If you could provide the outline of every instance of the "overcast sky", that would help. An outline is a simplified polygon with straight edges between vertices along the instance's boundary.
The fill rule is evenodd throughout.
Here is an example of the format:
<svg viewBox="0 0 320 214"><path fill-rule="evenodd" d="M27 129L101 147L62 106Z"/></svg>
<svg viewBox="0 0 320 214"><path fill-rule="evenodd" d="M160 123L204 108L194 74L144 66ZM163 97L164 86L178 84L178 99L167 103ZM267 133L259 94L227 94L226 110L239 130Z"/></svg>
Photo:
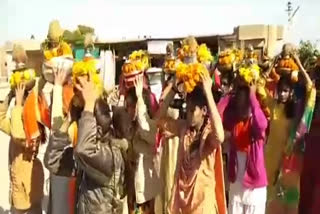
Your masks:
<svg viewBox="0 0 320 214"><path fill-rule="evenodd" d="M46 36L49 23L52 19L58 19L63 28L73 30L79 24L86 24L95 28L97 36L102 39L120 39L124 37L132 39L145 35L153 37L168 37L192 35L203 35L232 33L234 26L249 24L272 24L287 25L287 15L285 11L287 1L283 0L172 0L60 0L51 1L42 0L0 0L0 46L7 40L28 39L33 34L37 40L43 40ZM294 19L291 40L296 42L302 39L315 41L320 40L320 0L293 0L293 7L301 6Z"/></svg>

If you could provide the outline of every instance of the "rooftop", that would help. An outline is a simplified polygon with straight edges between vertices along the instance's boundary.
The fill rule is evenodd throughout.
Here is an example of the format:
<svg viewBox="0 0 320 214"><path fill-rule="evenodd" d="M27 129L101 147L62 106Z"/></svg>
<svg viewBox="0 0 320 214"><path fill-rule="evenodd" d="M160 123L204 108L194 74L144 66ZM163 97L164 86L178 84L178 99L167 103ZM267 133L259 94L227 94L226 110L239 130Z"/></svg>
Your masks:
<svg viewBox="0 0 320 214"><path fill-rule="evenodd" d="M31 51L40 50L41 46L41 41L37 40L34 40L31 39L27 40L16 40L8 42L7 41L3 47L6 52L11 52L14 44L21 44L24 48L27 51Z"/></svg>

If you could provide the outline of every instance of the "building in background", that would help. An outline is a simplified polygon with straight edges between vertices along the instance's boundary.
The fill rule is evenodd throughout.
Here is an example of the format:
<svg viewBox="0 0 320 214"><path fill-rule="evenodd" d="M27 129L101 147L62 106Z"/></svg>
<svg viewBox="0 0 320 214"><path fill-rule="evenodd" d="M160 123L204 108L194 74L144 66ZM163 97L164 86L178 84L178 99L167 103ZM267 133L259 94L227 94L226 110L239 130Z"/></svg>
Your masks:
<svg viewBox="0 0 320 214"><path fill-rule="evenodd" d="M270 56L277 54L278 49L282 46L284 38L284 27L276 25L242 25L244 26L239 26L234 29L234 33L231 35L220 36L218 44L220 50L227 48L233 48L231 47L239 48L243 50L250 44L257 50L258 56L263 53L264 50L267 49Z"/></svg>
<svg viewBox="0 0 320 214"><path fill-rule="evenodd" d="M222 35L217 34L215 35L194 35L199 44L202 43L206 43L213 55L217 56L220 51L229 48L237 48L244 50L248 45L252 45L259 59L260 59L266 49L268 54L271 57L275 55L280 49L283 43L284 35L284 27L276 25L244 25L242 26L235 27L232 34ZM164 57L166 53L166 47L168 43L173 43L175 50L180 46L180 42L185 38L153 38L145 36L142 38L127 40L107 40L99 39L96 44L100 50L112 50L114 54L115 62L115 81L117 85L121 72L121 68L126 59L132 51L140 49L148 50L151 58L151 69L148 76L155 89L159 87L154 85L161 81L161 76L159 79L159 71L161 74L161 69L164 62Z"/></svg>
<svg viewBox="0 0 320 214"><path fill-rule="evenodd" d="M12 63L12 55L13 45L16 44L21 44L24 48L26 51L28 57L27 66L28 67L34 68L38 75L40 73L42 66L43 60L43 56L41 50L41 41L31 39L27 40L19 40L7 42L3 47L6 53L7 57L7 67L6 65L7 70L8 71L3 73L8 75L6 76L9 76L13 66Z"/></svg>
<svg viewBox="0 0 320 214"><path fill-rule="evenodd" d="M95 46L99 49L103 64L101 71L102 72L101 77L112 77L116 80L110 81L112 80L105 81L105 83L118 84L121 72L121 68L126 58L133 51L139 49L147 50L150 54L152 67L161 68L164 62L165 48L168 43L173 43L175 48L180 47L180 41L184 38L153 38L145 36L141 38L130 40L106 40L100 39L96 42ZM233 34L223 35L194 35L199 43L206 43L213 55L217 55L221 51L227 48L239 48L243 50L250 44L252 44L259 58L267 48L269 56L275 55L279 50L283 43L284 35L284 27L275 25L242 25L234 28ZM12 69L12 59L11 55L14 42L22 44L27 52L28 58L28 66L34 68L38 74L40 74L43 61L43 57L41 51L41 42L33 39L28 40L24 40L8 42L4 47L0 48L0 82L7 82L7 81ZM105 63L113 61L114 65L108 67ZM152 71L153 77L157 76L154 68Z"/></svg>
<svg viewBox="0 0 320 214"><path fill-rule="evenodd" d="M213 55L217 55L221 51L227 48L238 48L244 50L250 43L254 48L259 58L267 48L269 56L274 56L282 46L284 37L284 27L276 25L243 25L235 27L232 34L224 35L194 35L199 43L206 43ZM121 72L121 67L125 60L132 51L139 49L148 50L151 56L151 61L152 67L162 67L163 62L164 62L165 48L168 43L173 43L175 48L180 47L180 41L185 38L151 38L146 36L142 39L130 40L99 40L96 45L103 50L113 50L115 54L116 66L116 83Z"/></svg>

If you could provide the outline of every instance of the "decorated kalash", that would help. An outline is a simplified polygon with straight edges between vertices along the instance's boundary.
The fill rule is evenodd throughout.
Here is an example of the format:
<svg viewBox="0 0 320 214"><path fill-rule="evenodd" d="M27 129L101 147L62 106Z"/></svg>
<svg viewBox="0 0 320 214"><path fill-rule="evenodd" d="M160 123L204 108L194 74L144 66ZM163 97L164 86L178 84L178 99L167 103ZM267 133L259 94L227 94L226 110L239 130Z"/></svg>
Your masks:
<svg viewBox="0 0 320 214"><path fill-rule="evenodd" d="M254 49L252 45L250 45L246 48L245 55L245 56L238 68L238 76L242 84L250 86L256 86L258 85L262 87L265 87L266 83L266 81L263 74L263 71L258 64L258 56L255 54ZM264 97L264 93L258 90L255 92L260 103L266 117L269 118L270 116L270 111L266 105L262 102L262 97Z"/></svg>
<svg viewBox="0 0 320 214"><path fill-rule="evenodd" d="M279 76L288 75L291 77L292 82L296 83L297 81L298 83L298 78L299 68L295 61L295 60L293 57L295 53L295 51L293 45L288 43L284 45L281 53L277 62L275 66L276 71Z"/></svg>
<svg viewBox="0 0 320 214"><path fill-rule="evenodd" d="M258 59L256 55L252 46L253 45L249 45L246 50L245 52L245 56L238 68L238 74L240 78L244 81L244 83L250 86L256 84L260 77L260 68L258 65Z"/></svg>
<svg viewBox="0 0 320 214"><path fill-rule="evenodd" d="M57 20L55 20L50 23L47 38L42 44L43 56L44 54L43 72L44 78L49 82L53 84L54 82L54 73L58 68L62 68L67 70L70 75L73 62L73 58L72 49L70 45L66 43L63 39L63 33L64 31Z"/></svg>
<svg viewBox="0 0 320 214"><path fill-rule="evenodd" d="M172 43L169 43L166 48L166 52L165 61L163 66L164 76L164 82L165 82L171 79L175 74L178 63L178 60L176 56L175 57L174 47Z"/></svg>
<svg viewBox="0 0 320 214"><path fill-rule="evenodd" d="M50 83L54 84L55 75L63 70L66 72L66 77L62 88L62 92L63 114L65 116L70 112L71 108L71 102L74 107L82 107L81 99L74 95L76 91L74 87L77 81L77 78L86 75L90 72L95 73L91 76L94 78L94 82L99 86L99 91L102 91L102 82L99 77L100 67L99 60L94 58L91 53L95 48L93 38L93 34L86 34L83 42L85 51L86 53L84 57L81 61L75 63L74 60L72 50L71 43L68 44L65 40L65 30L62 29L58 21L56 19L50 23L47 38L42 45L44 60L42 74L45 80ZM53 123L53 127L58 127L62 124L57 124ZM55 112L53 112L53 118L60 115L55 115Z"/></svg>
<svg viewBox="0 0 320 214"><path fill-rule="evenodd" d="M200 76L205 72L212 73L211 69L214 58L211 53L208 47L204 44L198 45L198 44L194 37L189 37L182 41L181 42L181 47L177 49L177 55L175 55L173 44L168 44L166 48L166 52L165 61L163 66L164 76L165 76L163 85L165 89L168 82L173 80L175 76L179 81L184 83L180 85L179 92L176 96L176 99L172 102L170 106L180 110L179 116L183 117L185 110L182 106L184 106L185 93L189 93L193 91L194 87L199 84L200 80ZM214 74L213 77L213 84L216 83Z"/></svg>
<svg viewBox="0 0 320 214"><path fill-rule="evenodd" d="M233 49L227 49L221 52L219 55L217 66L217 67L222 74L227 72L231 72L235 71L243 59L243 52L240 50L235 48Z"/></svg>
<svg viewBox="0 0 320 214"><path fill-rule="evenodd" d="M263 61L265 61L260 65L265 71L266 76L270 77L272 81L277 82L278 82L281 76L289 76L294 84L298 82L299 70L299 68L293 56L297 54L295 49L294 48L293 44L287 43L283 45L282 52L271 60L266 53L263 57Z"/></svg>
<svg viewBox="0 0 320 214"><path fill-rule="evenodd" d="M9 159L11 186L10 200L12 204L12 211L19 214L22 209L24 212L41 213L42 208L41 204L43 197L44 174L43 167L37 156L40 145L46 143L46 138L45 127L50 128L50 112L44 94L42 93L43 81L37 77L34 69L27 67L27 62L28 58L25 50L21 45L15 44L13 48L13 59L16 64L16 67L10 77L10 84L11 90L5 101L1 105L0 129L12 137L9 152ZM11 113L11 119L7 119L6 115L9 108L10 102L13 97L15 97L15 105Z"/></svg>
<svg viewBox="0 0 320 214"><path fill-rule="evenodd" d="M99 60L95 59L91 53L95 50L94 41L93 37L94 37L92 30L84 35L80 35L79 38L74 35L80 34L78 29L73 33L67 30L62 29L60 25L59 21L55 20L50 23L47 38L42 44L44 59L42 74L45 80L50 83L54 84L55 73L60 70L66 70L66 80L63 86L63 111L65 115L69 112L70 108L70 103L74 95L73 84L72 80L75 76L80 75L82 71L79 71L79 63L74 72L73 66L75 61L73 55L73 51L72 46L78 43L83 44L85 50L85 54L83 57L83 62L89 62L85 65L80 65L81 66L86 66L99 67L96 72L99 72L100 68ZM97 74L94 78L98 78ZM76 98L74 102L78 102ZM98 81L97 79L94 81Z"/></svg>
<svg viewBox="0 0 320 214"><path fill-rule="evenodd" d="M209 71L213 58L210 51L205 44L198 45L198 44L194 37L189 37L182 41L182 47L178 51L178 57L179 61L177 62L176 71L176 78L183 82L185 92L189 93L193 91L193 90L201 81L201 75Z"/></svg>
<svg viewBox="0 0 320 214"><path fill-rule="evenodd" d="M70 79L73 63L74 62L73 57L71 45L64 41L63 36L64 31L61 27L59 22L56 19L49 24L49 28L46 40L42 44L42 49L44 57L44 62L42 68L42 74L45 80L50 83L54 85L54 78L56 72L62 69L67 71L67 75L68 77L66 82L63 88L63 94L64 114L67 114L69 107L70 102L73 96L73 91ZM55 117L54 112L52 117ZM57 124L53 124L54 126Z"/></svg>
<svg viewBox="0 0 320 214"><path fill-rule="evenodd" d="M219 54L219 58L217 66L221 74L222 78L225 76L231 76L237 80L236 83L241 85L254 86L266 87L267 81L265 74L269 72L270 66L270 60L265 55L263 63L259 63L258 57L254 50L253 45L248 45L244 52L238 49L228 49L223 51ZM264 90L257 90L256 93L258 99L265 114L268 119L270 115L270 111L266 105L263 100L266 95ZM263 69L259 66L263 64Z"/></svg>
<svg viewBox="0 0 320 214"><path fill-rule="evenodd" d="M213 66L214 58L206 44L198 44L195 38L191 36L180 42L182 46L176 50L176 56L173 45L171 43L167 45L165 60L163 67L164 75L165 76L164 80L163 89L167 86L167 83L171 81L175 78L183 84L179 84L179 91L170 106L171 107L180 111L179 116L181 118L185 118L186 114L185 104L185 100L186 94L192 92L194 88L201 82L200 79L201 75L208 71L212 78L213 84L215 90L219 85L219 78L218 73L216 73Z"/></svg>
<svg viewBox="0 0 320 214"><path fill-rule="evenodd" d="M244 84L251 85L255 84L259 78L260 74L260 68L258 65L258 60L257 56L254 52L252 45L249 45L246 49L245 53L238 49L228 49L224 51L222 51L219 55L217 66L222 76L227 74L225 73L235 72L234 76L236 76L240 77L240 78Z"/></svg>
<svg viewBox="0 0 320 214"><path fill-rule="evenodd" d="M233 86L233 84L232 84L236 74L236 71L242 61L244 56L243 51L242 51L238 49L235 48L231 49L226 49L222 51L218 54L218 59L216 65L216 70L219 75L221 79L221 96L225 96L232 90Z"/></svg>
<svg viewBox="0 0 320 214"><path fill-rule="evenodd" d="M146 71L150 66L149 61L149 56L147 52L143 50L137 50L139 51L134 51L130 54L129 58L124 64L122 67L122 73L124 77L125 87L126 89L130 88L134 86L133 82L137 76L144 76Z"/></svg>

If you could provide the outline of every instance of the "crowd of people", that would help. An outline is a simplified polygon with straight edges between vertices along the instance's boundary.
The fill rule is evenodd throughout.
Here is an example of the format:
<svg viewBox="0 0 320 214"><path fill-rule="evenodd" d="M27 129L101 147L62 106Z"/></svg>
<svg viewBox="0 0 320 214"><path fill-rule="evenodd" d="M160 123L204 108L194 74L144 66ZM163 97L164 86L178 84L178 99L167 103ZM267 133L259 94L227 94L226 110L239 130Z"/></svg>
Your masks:
<svg viewBox="0 0 320 214"><path fill-rule="evenodd" d="M105 90L99 75L98 61L89 53L95 45L85 44L86 53L82 61L73 62L72 48L61 38L61 32L48 32L48 45L44 50L44 65L40 77L36 77L34 69L26 67L27 57L23 47L15 45L13 55L16 67L10 79L11 90L6 99L0 105L0 129L11 136L9 153L12 214L42 214L42 206L44 179L44 167L50 171L51 180L48 213L53 214L129 213L134 214L227 214L314 214L320 212L320 169L319 165L320 113L319 99L316 92L319 88L320 60L309 70L305 69L292 45L285 44L281 53L272 59L266 55L259 59L251 46L242 55L240 50L228 50L221 52L216 64L206 44L199 44L192 36L183 40L176 54L173 46L168 45L164 68L165 81L159 103L151 91L145 71L150 64L146 51L134 51L123 65L116 102L110 102L111 93ZM47 82L53 85L50 103L46 99L42 90ZM37 157L39 145L48 143L43 164ZM66 178L65 182L56 182L60 178ZM14 99L14 107L10 109L10 103ZM9 108L11 117L7 117Z"/></svg>

